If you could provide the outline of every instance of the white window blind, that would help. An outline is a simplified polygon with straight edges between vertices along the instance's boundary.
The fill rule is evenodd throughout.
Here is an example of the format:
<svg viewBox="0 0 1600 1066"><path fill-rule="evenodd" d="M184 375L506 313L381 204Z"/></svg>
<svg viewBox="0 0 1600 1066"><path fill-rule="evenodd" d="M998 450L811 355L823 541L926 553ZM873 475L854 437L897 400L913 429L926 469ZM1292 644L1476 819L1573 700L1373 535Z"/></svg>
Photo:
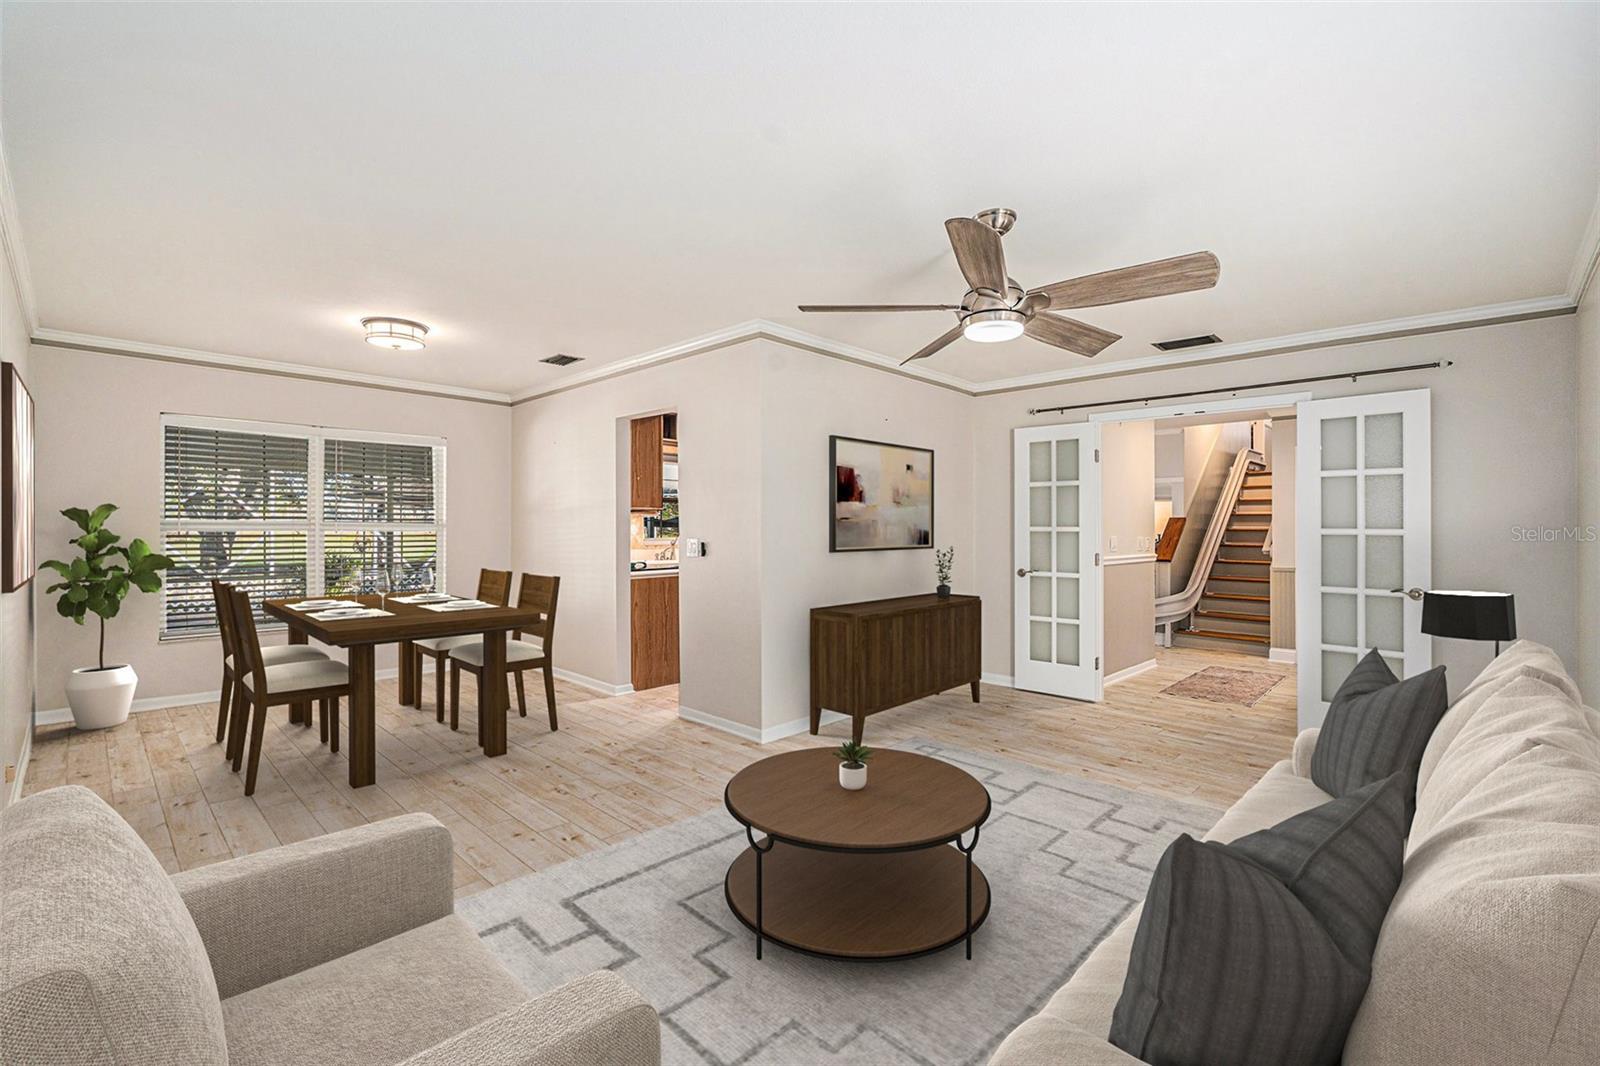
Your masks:
<svg viewBox="0 0 1600 1066"><path fill-rule="evenodd" d="M257 604L263 598L438 588L444 547L444 442L363 434L318 428L166 415L164 421L163 543L175 564L165 580L163 637L210 633L216 626L210 582L214 577L245 587Z"/></svg>

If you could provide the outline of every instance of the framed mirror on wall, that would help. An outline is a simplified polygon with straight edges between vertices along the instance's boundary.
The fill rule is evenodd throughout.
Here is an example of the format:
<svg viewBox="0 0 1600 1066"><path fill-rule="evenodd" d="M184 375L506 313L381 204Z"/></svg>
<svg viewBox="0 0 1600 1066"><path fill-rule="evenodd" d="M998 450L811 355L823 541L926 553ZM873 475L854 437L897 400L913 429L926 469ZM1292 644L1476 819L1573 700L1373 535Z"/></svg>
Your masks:
<svg viewBox="0 0 1600 1066"><path fill-rule="evenodd" d="M31 581L35 570L33 470L34 466L34 403L14 364L4 363L0 378L0 410L3 414L3 425L0 430L0 539L0 591L13 592Z"/></svg>

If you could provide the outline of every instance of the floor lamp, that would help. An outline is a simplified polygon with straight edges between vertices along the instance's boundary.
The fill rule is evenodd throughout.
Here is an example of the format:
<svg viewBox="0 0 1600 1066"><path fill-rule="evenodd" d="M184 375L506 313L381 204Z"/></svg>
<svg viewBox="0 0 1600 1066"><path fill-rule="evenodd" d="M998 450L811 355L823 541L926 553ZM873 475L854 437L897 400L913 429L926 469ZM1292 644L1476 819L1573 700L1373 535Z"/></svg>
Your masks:
<svg viewBox="0 0 1600 1066"><path fill-rule="evenodd" d="M1424 593L1421 631L1428 635L1471 640L1491 640L1495 642L1495 657L1500 653L1500 642L1514 640L1516 636L1514 597L1510 593L1478 591L1428 591Z"/></svg>

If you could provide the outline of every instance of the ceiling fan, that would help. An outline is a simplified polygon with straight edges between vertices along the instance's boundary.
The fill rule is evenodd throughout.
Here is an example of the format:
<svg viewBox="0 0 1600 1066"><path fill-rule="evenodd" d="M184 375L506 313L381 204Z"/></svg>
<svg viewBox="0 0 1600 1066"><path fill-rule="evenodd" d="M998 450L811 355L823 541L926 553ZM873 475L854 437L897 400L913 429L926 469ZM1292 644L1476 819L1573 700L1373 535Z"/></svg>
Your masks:
<svg viewBox="0 0 1600 1066"><path fill-rule="evenodd" d="M1024 335L1076 354L1093 357L1121 336L1053 312L1049 308L1077 308L1098 306L1210 288L1217 283L1221 266L1212 252L1199 252L1079 277L1024 291L1006 272L1001 238L1013 227L1017 217L1013 209L997 208L980 212L973 218L951 218L944 223L959 267L970 287L960 304L858 305L799 305L801 312L955 311L958 324L903 361L901 365L933 355L960 337L979 342L1001 342Z"/></svg>

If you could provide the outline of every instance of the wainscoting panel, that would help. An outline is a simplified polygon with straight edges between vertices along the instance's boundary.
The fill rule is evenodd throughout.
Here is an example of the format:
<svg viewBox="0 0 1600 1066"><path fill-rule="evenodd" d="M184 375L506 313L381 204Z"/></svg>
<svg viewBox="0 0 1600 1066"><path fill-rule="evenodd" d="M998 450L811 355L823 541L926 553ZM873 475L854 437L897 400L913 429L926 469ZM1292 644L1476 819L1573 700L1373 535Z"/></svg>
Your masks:
<svg viewBox="0 0 1600 1066"><path fill-rule="evenodd" d="M1287 650L1295 648L1295 569L1272 566L1270 573L1269 595L1270 599L1269 612L1270 648Z"/></svg>

